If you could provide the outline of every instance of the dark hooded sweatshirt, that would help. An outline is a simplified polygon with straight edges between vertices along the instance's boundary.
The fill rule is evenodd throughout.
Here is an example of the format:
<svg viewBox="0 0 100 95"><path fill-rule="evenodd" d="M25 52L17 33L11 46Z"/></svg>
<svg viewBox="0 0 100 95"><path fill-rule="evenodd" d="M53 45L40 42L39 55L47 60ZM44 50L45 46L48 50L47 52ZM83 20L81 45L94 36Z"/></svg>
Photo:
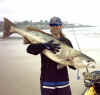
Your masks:
<svg viewBox="0 0 100 95"><path fill-rule="evenodd" d="M40 45L42 44L32 44L28 46L27 51L28 53L36 55L39 54L41 55L41 74L40 79L41 81L54 82L65 81L69 81L68 72L67 67L64 67L60 69L57 69L57 66L58 64L50 59L41 52L45 49ZM70 41L67 39L63 37L63 38L58 39L63 42L67 45L71 47L73 47Z"/></svg>

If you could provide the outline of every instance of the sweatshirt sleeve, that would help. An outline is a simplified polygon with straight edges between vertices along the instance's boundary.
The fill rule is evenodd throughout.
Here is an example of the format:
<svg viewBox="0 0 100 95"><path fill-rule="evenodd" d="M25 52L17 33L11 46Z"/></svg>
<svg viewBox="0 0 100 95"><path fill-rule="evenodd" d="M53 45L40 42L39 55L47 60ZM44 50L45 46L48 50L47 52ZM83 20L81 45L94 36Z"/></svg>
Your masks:
<svg viewBox="0 0 100 95"><path fill-rule="evenodd" d="M64 37L63 37L59 40L63 42L64 42L64 43L72 48L73 48L73 46L70 40Z"/></svg>
<svg viewBox="0 0 100 95"><path fill-rule="evenodd" d="M37 55L41 53L45 48L42 44L32 44L27 47L27 52L31 54Z"/></svg>

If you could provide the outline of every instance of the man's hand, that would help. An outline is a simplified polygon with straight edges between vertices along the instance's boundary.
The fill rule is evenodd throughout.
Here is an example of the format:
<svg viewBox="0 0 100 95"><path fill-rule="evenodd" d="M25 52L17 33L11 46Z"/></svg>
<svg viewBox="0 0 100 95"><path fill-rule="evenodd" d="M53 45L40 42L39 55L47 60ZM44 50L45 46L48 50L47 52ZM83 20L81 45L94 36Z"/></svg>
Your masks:
<svg viewBox="0 0 100 95"><path fill-rule="evenodd" d="M60 46L59 48L59 44L52 43L55 41L52 40L48 42L44 44L43 44L45 48L56 54L56 52L59 52Z"/></svg>

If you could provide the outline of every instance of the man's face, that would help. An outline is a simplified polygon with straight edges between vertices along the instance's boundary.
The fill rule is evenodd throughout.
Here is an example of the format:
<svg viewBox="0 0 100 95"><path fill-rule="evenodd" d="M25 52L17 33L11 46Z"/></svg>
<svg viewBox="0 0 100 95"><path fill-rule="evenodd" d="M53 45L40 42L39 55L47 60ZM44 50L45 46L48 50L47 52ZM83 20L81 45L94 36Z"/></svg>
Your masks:
<svg viewBox="0 0 100 95"><path fill-rule="evenodd" d="M52 34L57 35L61 33L62 29L62 25L58 26L51 26L50 29L52 33Z"/></svg>

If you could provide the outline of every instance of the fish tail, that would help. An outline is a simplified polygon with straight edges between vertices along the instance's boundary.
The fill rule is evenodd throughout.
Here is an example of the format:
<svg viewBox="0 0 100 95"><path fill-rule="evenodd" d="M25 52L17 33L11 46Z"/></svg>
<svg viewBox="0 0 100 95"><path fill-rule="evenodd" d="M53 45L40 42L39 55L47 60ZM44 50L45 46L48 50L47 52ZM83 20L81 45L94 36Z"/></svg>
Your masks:
<svg viewBox="0 0 100 95"><path fill-rule="evenodd" d="M2 36L3 39L6 38L12 34L11 30L10 32L11 28L11 27L15 27L15 24L11 22L11 21L6 18L4 18L4 27L3 38Z"/></svg>

